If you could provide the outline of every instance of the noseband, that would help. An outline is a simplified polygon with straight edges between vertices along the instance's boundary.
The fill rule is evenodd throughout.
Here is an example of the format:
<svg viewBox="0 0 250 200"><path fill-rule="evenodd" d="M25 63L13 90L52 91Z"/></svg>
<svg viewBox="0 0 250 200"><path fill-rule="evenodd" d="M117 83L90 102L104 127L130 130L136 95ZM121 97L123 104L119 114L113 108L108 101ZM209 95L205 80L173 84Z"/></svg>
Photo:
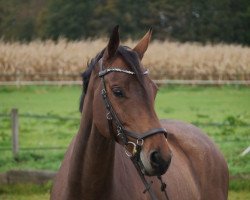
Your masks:
<svg viewBox="0 0 250 200"><path fill-rule="evenodd" d="M141 178L146 188L143 192L144 193L148 191L150 195L153 200L157 200L156 196L151 189L152 182L150 183L147 182L142 172L143 166L140 159L140 153L145 139L154 135L159 134L163 134L167 137L167 131L163 128L157 128L151 129L143 133L138 133L130 131L125 128L121 122L114 109L108 96L107 90L104 77L108 74L112 72L124 73L130 75L134 75L136 74L132 71L121 69L118 67L104 69L102 62L102 58L100 61L100 68L99 77L101 78L103 87L101 93L107 112L106 117L108 121L110 133L114 140L124 146L126 155L131 159ZM161 176L158 176L158 178L161 182L161 192L162 190L165 194L167 200L168 198L166 191L166 184L162 182ZM149 71L145 71L142 75L147 75ZM127 149L132 146L132 153ZM131 138L137 142L135 142L128 139ZM113 123L115 127L115 131L113 125Z"/></svg>

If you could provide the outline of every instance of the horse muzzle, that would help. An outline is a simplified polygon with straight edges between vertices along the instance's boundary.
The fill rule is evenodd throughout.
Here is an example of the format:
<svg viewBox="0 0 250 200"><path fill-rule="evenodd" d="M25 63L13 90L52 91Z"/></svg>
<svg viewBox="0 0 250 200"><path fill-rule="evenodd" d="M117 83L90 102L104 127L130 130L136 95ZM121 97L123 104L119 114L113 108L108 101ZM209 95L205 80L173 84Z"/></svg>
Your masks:
<svg viewBox="0 0 250 200"><path fill-rule="evenodd" d="M141 168L142 172L146 175L151 176L160 176L166 173L170 165L172 157L172 154L170 150L164 157L160 150L152 150L152 151L148 153L148 155L143 151L142 150L140 154Z"/></svg>

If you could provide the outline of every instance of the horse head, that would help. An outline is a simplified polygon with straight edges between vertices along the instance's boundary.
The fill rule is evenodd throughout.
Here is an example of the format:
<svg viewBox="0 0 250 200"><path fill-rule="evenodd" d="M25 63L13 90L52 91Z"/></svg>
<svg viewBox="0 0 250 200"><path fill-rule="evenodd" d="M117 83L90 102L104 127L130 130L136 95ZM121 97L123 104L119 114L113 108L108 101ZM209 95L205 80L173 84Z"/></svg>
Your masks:
<svg viewBox="0 0 250 200"><path fill-rule="evenodd" d="M107 46L97 57L92 64L95 72L91 74L89 82L94 89L92 102L93 108L93 122L101 135L111 140L114 140L125 147L128 156L135 157L136 155L141 171L145 174L151 176L164 174L167 170L170 164L172 155L168 144L166 131L162 127L154 109L154 103L157 92L157 87L149 77L147 69L142 65L141 61L148 47L152 33L150 29L133 49L120 45L118 26L116 26L111 35Z"/></svg>

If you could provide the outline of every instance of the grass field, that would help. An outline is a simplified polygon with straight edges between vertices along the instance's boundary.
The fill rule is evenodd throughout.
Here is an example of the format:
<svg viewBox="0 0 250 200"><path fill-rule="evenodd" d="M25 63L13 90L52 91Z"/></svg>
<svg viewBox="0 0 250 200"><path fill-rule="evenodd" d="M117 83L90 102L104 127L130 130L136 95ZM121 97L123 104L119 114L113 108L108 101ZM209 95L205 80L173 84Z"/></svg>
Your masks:
<svg viewBox="0 0 250 200"><path fill-rule="evenodd" d="M48 200L49 198L49 193L51 185L50 182L49 184L36 186L37 185L29 185L31 184L21 185L3 186L1 187L0 185L0 199L3 200ZM250 192L246 190L243 190L239 191L229 191L229 196L228 200L246 200L250 199Z"/></svg>
<svg viewBox="0 0 250 200"><path fill-rule="evenodd" d="M18 158L13 160L11 151L0 151L0 173L12 169L44 169L57 170L63 157L65 149L73 136L77 131L79 124L79 118L78 105L81 88L76 86L63 87L51 86L32 86L19 88L13 87L0 87L0 114L9 114L11 108L15 107L19 109L20 117L20 144L21 150ZM239 156L242 151L249 145L250 137L249 127L250 121L250 89L246 87L225 86L223 87L202 87L194 86L190 87L182 86L173 86L169 87L162 87L159 92L156 101L156 110L160 118L172 118L194 123L198 124L217 144L227 159L231 175L250 175L250 155L243 157ZM11 144L11 139L10 120L6 117L0 116L0 148L10 148ZM17 198L15 193L7 195L6 191L2 192L0 187L0 198L4 200L15 199L29 199L26 194L23 194ZM249 192L244 191L241 193L231 191L229 199L249 199ZM48 199L47 191L43 191L30 198L31 199ZM45 150L41 149L25 150L25 148L45 148L48 147L66 147L58 150ZM39 118L27 117L27 115L44 115L52 117L62 117L49 119ZM240 185L247 185L246 189L250 188L249 181ZM237 189L238 186L233 184L230 189ZM213 123L220 123L215 127Z"/></svg>
<svg viewBox="0 0 250 200"><path fill-rule="evenodd" d="M22 150L17 160L13 160L10 150L1 152L0 161L0 171L5 171L11 168L32 168L57 170L65 150L71 139L78 129L80 113L78 111L78 104L81 91L80 87L74 86L66 87L38 86L36 87L22 87L18 89L14 87L0 87L0 113L8 114L13 107L19 108L19 114L40 115L44 115L52 117L63 117L50 119L40 118L20 117L20 149L31 148L66 147L59 150ZM238 156L249 144L250 136L249 132L250 114L250 89L246 87L191 87L175 86L171 87L160 88L156 102L156 110L160 118L172 118L199 124L202 129L217 143L227 159L230 169L231 174L248 174L250 171L250 166L249 155L245 157ZM6 117L0 117L0 148L11 148L10 120ZM212 123L219 123L226 126L211 126ZM73 119L63 119L68 117Z"/></svg>

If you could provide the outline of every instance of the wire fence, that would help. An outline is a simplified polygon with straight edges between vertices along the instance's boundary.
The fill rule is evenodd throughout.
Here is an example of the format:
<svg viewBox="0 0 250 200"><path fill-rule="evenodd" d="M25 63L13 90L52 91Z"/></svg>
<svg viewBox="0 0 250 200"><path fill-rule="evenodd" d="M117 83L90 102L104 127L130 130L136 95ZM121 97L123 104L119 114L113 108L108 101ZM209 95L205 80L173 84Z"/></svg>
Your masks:
<svg viewBox="0 0 250 200"><path fill-rule="evenodd" d="M41 147L19 147L19 126L20 128L19 118L27 118L39 120L43 119L50 120L62 120L66 121L75 120L79 120L79 118L75 117L63 117L56 115L51 114L47 115L31 114L19 114L17 109L13 108L10 114L2 113L0 113L0 118L3 118L8 119L11 121L12 141L12 147L0 147L0 151L12 151L14 157L18 155L18 153L21 149L22 151L39 150L64 150L68 147L64 146L55 146L51 147L47 146Z"/></svg>
<svg viewBox="0 0 250 200"><path fill-rule="evenodd" d="M20 117L26 118L41 119L50 119L67 120L79 120L79 118L77 117L68 117L70 116L64 117L58 115L50 114L43 115L45 114L33 114L25 113L21 113L17 115ZM210 126L215 127L232 126L231 124L223 122L200 122L194 121L190 123L193 124L197 126L205 126L209 127ZM0 117L6 118L10 118L11 114L1 113L0 112ZM250 127L250 123L244 123L239 125L242 127Z"/></svg>
<svg viewBox="0 0 250 200"><path fill-rule="evenodd" d="M11 121L12 137L12 147L0 147L0 151L12 151L14 156L16 156L21 149L21 151L40 150L44 151L47 150L64 150L68 147L64 146L54 146L32 147L19 147L19 128L20 126L19 121L19 117L22 118L40 120L53 120L74 121L79 121L79 117L64 117L52 114L43 115L39 114L32 114L26 113L22 114L22 113L19 114L17 109L12 109L11 113L9 114L4 113L0 113L0 118L3 118L8 119ZM231 127L234 125L227 122L222 122L218 123L212 122L201 122L195 121L191 123L199 127L219 127L217 128L226 127ZM227 140L218 140L217 138L216 143L217 143L224 142L222 143L228 142L226 143L238 142L233 138L234 139L227 138ZM237 126L248 128L250 127L250 123L240 123L242 124L237 124ZM242 140L246 140L243 137Z"/></svg>

